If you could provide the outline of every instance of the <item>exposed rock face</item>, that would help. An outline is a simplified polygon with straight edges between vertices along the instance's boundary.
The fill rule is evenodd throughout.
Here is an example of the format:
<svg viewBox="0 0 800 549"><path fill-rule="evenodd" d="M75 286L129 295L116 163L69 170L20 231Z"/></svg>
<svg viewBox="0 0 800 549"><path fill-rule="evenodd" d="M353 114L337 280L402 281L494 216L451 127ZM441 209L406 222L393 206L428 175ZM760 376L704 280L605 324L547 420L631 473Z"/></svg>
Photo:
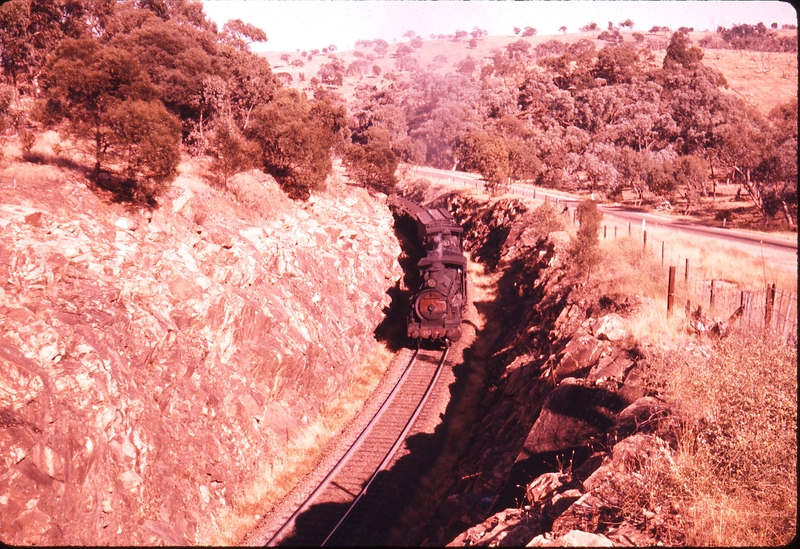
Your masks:
<svg viewBox="0 0 800 549"><path fill-rule="evenodd" d="M390 301L386 293L401 276L390 211L362 190L341 185L303 205L286 199L271 180L240 179L237 200L184 177L156 211L135 211L102 199L83 183L43 176L39 182L19 188L8 170L0 178L0 517L0 541L11 545L208 544L227 519L241 512L256 477L267 474L289 439L302 434L324 406L339 395L376 342L373 333Z"/></svg>
<svg viewBox="0 0 800 549"><path fill-rule="evenodd" d="M626 320L640 305L639 298L614 295L596 297L584 292L564 264L567 239L560 233L546 234L529 219L526 204L501 199L483 207L469 199L453 198L451 208L469 233L471 251L491 269L501 272L497 292L503 326L493 347L497 349L489 362L491 385L482 405L487 411L482 421L473 428L471 445L427 530L422 544L498 546L597 546L667 543L660 525L674 519L672 509L649 509L619 491L635 486L643 468L657 462L669 468L670 448L660 437L659 420L669 412L663 403L651 395L643 380L640 350L629 342Z"/></svg>

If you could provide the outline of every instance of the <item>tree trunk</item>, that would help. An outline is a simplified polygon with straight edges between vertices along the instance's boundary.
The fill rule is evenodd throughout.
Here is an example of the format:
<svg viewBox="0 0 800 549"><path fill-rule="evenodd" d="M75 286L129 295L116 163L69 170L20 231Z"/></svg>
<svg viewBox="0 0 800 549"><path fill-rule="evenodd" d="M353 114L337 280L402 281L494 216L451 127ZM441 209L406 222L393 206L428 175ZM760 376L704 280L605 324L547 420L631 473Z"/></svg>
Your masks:
<svg viewBox="0 0 800 549"><path fill-rule="evenodd" d="M781 200L782 205L785 216L786 219L789 225L790 229L795 227L795 223L789 211L788 206L785 201L786 200Z"/></svg>

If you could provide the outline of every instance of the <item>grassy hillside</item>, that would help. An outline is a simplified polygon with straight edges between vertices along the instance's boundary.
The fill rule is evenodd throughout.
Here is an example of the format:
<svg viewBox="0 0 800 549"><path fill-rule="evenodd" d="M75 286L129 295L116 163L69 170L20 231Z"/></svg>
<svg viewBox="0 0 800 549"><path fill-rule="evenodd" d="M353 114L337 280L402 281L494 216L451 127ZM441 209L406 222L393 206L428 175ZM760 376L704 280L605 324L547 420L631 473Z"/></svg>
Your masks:
<svg viewBox="0 0 800 549"><path fill-rule="evenodd" d="M718 49L704 50L704 63L722 72L728 81L728 92L737 95L763 112L768 113L774 106L797 97L797 55L792 53L764 53ZM456 64L470 55L479 66L491 58L491 50L504 47L520 39L529 42L532 48L550 40L572 43L582 39L594 40L598 51L608 43L596 38L599 32L573 33L554 36L538 36L523 38L516 36L490 36L478 40L474 48L470 47L468 38L456 42L451 38L424 38L421 48L414 48L410 56L416 59L420 68L442 74L455 71ZM310 62L303 58L300 52L270 52L263 54L270 63L275 73L286 72L292 76L292 86L310 91L310 79L316 75L321 65L330 62L333 57L341 59L347 66L358 59L356 52L376 56L369 64L381 67L380 76L366 75L345 77L343 86L339 90L347 100L359 83L369 83L380 86L390 84L387 74L396 73L394 53L401 42L389 44L389 52L381 58L370 48L315 55ZM655 55L655 60L660 66L669 38L666 34L646 34L644 43L649 44ZM714 33L706 32L696 32L689 35L694 44ZM302 67L291 66L280 57L285 54L290 54L289 63L300 58L306 64ZM622 36L628 41L633 42L631 31L623 31ZM438 55L447 60L442 63L433 62ZM794 31L778 31L787 34ZM301 81L301 73L306 80Z"/></svg>

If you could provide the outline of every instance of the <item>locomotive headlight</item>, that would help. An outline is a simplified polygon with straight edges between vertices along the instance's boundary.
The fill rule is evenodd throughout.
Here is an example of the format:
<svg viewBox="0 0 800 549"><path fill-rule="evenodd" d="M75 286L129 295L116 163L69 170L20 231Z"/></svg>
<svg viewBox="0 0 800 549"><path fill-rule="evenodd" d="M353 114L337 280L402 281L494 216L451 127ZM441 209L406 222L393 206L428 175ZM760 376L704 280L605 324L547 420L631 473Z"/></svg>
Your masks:
<svg viewBox="0 0 800 549"><path fill-rule="evenodd" d="M436 280L432 278L429 278L426 283L428 287L432 287L436 286Z"/></svg>

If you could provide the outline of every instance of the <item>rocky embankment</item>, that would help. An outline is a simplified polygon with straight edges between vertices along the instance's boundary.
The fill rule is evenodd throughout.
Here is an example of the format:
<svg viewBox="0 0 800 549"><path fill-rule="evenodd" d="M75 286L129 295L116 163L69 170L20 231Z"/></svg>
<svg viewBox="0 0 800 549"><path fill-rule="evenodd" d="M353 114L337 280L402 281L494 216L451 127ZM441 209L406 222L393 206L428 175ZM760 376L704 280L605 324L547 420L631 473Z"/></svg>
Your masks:
<svg viewBox="0 0 800 549"><path fill-rule="evenodd" d="M645 358L625 326L642 302L639 298L615 295L592 295L585 291L583 274L571 274L565 262L568 238L553 221L554 217L535 212L520 200L499 200L488 205L456 195L449 198L450 208L468 231L472 256L498 274L498 318L504 319L492 347L496 350L488 360L490 385L483 403L483 421L472 429L470 448L453 475L454 483L440 498L422 540L422 545L481 546L555 545L566 546L675 544L677 509L657 507L642 481L644 475L670 463L669 434L659 420L669 414L666 405L646 387L644 369Z"/></svg>
<svg viewBox="0 0 800 549"><path fill-rule="evenodd" d="M325 406L337 398L376 343L373 332L390 301L386 293L402 275L397 260L400 251L389 210L362 190L340 184L302 204L289 201L266 176L246 175L224 192L208 187L197 178L182 176L156 210L132 209L69 175L45 166L25 165L7 168L0 175L0 512L0 542L23 545L97 545L206 544L248 508L257 480L283 459L282 450L291 438L300 437Z"/></svg>

